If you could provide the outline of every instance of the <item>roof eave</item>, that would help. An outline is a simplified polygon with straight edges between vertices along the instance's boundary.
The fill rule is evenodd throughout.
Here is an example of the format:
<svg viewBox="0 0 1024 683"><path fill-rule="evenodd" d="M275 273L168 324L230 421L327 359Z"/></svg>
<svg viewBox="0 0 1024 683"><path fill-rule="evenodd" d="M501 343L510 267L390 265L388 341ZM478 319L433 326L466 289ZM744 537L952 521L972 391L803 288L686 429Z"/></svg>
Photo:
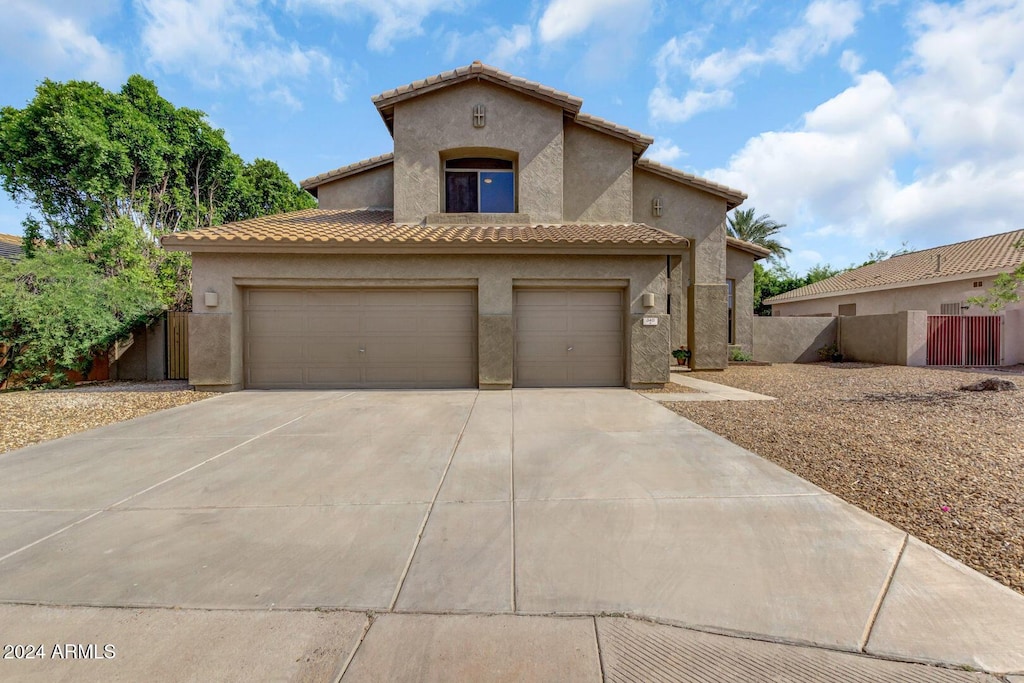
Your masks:
<svg viewBox="0 0 1024 683"><path fill-rule="evenodd" d="M1007 271L1001 268L975 271L940 277L887 284L882 284L852 289L802 295L781 299L777 296L763 301L766 305L784 304L815 300L888 290L925 286L972 279L996 276Z"/></svg>
<svg viewBox="0 0 1024 683"><path fill-rule="evenodd" d="M569 242L499 243L388 243L374 242L362 243L298 242L272 242L264 240L236 241L220 241L176 240L163 246L167 251L181 251L194 253L309 254L357 255L362 254L477 254L500 255L546 254L597 255L654 255L677 254L689 248L689 242L643 244L621 243L573 243Z"/></svg>
<svg viewBox="0 0 1024 683"><path fill-rule="evenodd" d="M354 176L392 164L394 160L393 153L388 153L367 159L305 179L299 183L299 187L316 196L315 191L319 186L345 178Z"/></svg>
<svg viewBox="0 0 1024 683"><path fill-rule="evenodd" d="M636 167L659 176L726 200L727 210L731 210L739 206L747 199L747 195L740 191L684 172L648 159L637 159Z"/></svg>
<svg viewBox="0 0 1024 683"><path fill-rule="evenodd" d="M749 253L755 256L757 260L770 257L773 253L764 247L739 239L727 236L726 240L727 246Z"/></svg>

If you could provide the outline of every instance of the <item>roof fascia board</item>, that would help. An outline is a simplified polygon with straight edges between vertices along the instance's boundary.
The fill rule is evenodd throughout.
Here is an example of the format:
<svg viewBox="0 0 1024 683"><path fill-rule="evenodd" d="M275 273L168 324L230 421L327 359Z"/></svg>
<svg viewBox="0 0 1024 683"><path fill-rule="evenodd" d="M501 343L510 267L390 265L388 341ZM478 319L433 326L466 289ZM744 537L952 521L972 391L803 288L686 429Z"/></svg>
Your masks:
<svg viewBox="0 0 1024 683"><path fill-rule="evenodd" d="M178 242L164 247L169 251L185 251L195 253L273 254L405 254L428 255L450 254L523 255L537 254L592 255L654 255L679 254L687 251L688 245L683 244L639 245L617 244L588 244L576 245L559 243L547 244L541 243L528 245L502 244L487 245L475 244L452 244L448 243L436 245L412 244L383 244L371 243L361 246L340 244L304 243L270 244L265 243L247 244L238 243L222 244Z"/></svg>

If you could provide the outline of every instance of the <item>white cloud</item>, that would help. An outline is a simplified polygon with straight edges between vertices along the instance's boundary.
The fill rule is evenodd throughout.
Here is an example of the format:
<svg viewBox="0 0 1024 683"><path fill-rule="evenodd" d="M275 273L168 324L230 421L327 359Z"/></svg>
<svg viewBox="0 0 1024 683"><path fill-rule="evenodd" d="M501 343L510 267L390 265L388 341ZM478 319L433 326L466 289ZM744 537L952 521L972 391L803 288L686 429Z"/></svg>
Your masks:
<svg viewBox="0 0 1024 683"><path fill-rule="evenodd" d="M281 81L300 81L315 73L326 73L331 62L326 54L317 49L305 49L295 44L287 44L277 35L269 18L263 13L255 0L136 0L143 18L142 43L149 63L168 73L182 73L196 84L212 87L227 85L267 90L267 97L293 109L302 105Z"/></svg>
<svg viewBox="0 0 1024 683"><path fill-rule="evenodd" d="M669 138L665 139L656 141L648 151L645 156L650 159L665 164L671 164L688 155Z"/></svg>
<svg viewBox="0 0 1024 683"><path fill-rule="evenodd" d="M520 53L529 48L532 43L532 31L528 25L514 25L506 32L498 35L497 39L493 42L493 47L487 58L488 62L496 65L503 66L510 64L518 57Z"/></svg>
<svg viewBox="0 0 1024 683"><path fill-rule="evenodd" d="M841 68L846 72L852 76L857 75L861 70L863 66L863 59L855 50L844 50L841 55L839 63Z"/></svg>
<svg viewBox="0 0 1024 683"><path fill-rule="evenodd" d="M101 41L90 29L90 22L103 18L111 12L110 3L102 2L87 6L70 3L58 3L47 6L28 0L5 0L3 20L0 24L0 52L49 77L64 75L98 81L105 86L112 87L120 83L125 74L122 55L117 49Z"/></svg>
<svg viewBox="0 0 1024 683"><path fill-rule="evenodd" d="M355 16L369 16L376 22L368 38L367 44L370 49L380 52L389 52L396 43L424 34L423 23L434 12L456 12L461 10L465 0L286 0L286 8L291 11L303 11L308 10L319 14L326 13L342 19L349 19Z"/></svg>
<svg viewBox="0 0 1024 683"><path fill-rule="evenodd" d="M702 47L700 34L692 33L672 38L659 49L654 61L659 83L649 97L649 109L652 119L680 123L702 111L726 106L732 102L731 88L747 71L767 65L777 65L795 71L804 67L811 59L825 54L855 33L856 25L864 14L857 0L814 0L807 7L798 23L775 34L764 49L749 45L736 49L723 49L697 60L692 55ZM691 87L683 97L673 95L670 83L678 76L685 77Z"/></svg>
<svg viewBox="0 0 1024 683"><path fill-rule="evenodd" d="M803 248L826 251L837 235L851 236L873 246L904 241L923 247L1022 227L1020 206L1024 206L1024 41L1024 3L996 0L968 0L960 5L924 4L911 16L912 40L909 59L897 71L902 77L894 80L876 71L855 76L854 85L806 114L798 130L763 133L749 140L725 167L708 172L709 177L749 192L748 205L805 231Z"/></svg>
<svg viewBox="0 0 1024 683"><path fill-rule="evenodd" d="M649 0L551 0L538 22L539 35L542 42L549 43L572 38L586 31L594 25L610 26L620 28L625 27L645 17L650 5Z"/></svg>

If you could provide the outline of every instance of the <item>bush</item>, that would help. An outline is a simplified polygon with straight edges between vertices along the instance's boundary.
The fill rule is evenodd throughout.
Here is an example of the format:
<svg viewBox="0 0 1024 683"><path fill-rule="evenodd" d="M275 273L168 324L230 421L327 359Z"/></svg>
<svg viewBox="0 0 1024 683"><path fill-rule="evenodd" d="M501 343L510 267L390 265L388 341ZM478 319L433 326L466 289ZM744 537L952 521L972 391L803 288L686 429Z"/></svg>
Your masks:
<svg viewBox="0 0 1024 683"><path fill-rule="evenodd" d="M741 348L734 347L730 349L729 361L746 362L753 360L752 355Z"/></svg>
<svg viewBox="0 0 1024 683"><path fill-rule="evenodd" d="M0 383L40 386L62 381L63 373L70 370L87 371L94 354L105 350L116 340L160 311L160 296L152 272L144 262L113 264L111 251L68 248L39 248L34 256L14 263L0 261Z"/></svg>

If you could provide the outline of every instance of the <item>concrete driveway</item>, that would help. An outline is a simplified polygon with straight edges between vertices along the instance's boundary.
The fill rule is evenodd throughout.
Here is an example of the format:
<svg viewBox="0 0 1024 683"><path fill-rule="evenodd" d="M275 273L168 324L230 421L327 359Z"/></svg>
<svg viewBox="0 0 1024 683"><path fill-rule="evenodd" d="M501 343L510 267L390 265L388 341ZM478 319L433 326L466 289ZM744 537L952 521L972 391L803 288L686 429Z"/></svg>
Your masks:
<svg viewBox="0 0 1024 683"><path fill-rule="evenodd" d="M912 661L964 665L1000 673L1024 673L1024 598L835 497L630 391L611 389L411 392L248 392L226 395L0 456L0 603L0 630L8 641L91 637L94 643L119 633L142 667L141 635L231 633L270 656L261 639L298 638L293 649L280 654L289 677L401 678L403 665L422 678L448 645L482 637L479 657L525 638L521 654L501 656L566 666L537 677L573 678L574 667L614 661L615 636L638 626L600 626L602 615L628 614L708 632ZM55 670L28 667L9 671L51 675ZM608 630L609 652L601 652L601 628ZM565 642L564 657L545 651Z"/></svg>

